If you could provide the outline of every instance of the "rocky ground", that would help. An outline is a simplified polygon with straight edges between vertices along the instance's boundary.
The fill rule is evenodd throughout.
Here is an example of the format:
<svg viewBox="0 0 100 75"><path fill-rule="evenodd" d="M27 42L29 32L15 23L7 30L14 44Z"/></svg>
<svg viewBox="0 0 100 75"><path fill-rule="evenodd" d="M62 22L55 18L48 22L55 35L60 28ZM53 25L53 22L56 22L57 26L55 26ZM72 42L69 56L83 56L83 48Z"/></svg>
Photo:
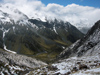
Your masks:
<svg viewBox="0 0 100 75"><path fill-rule="evenodd" d="M94 56L80 57L72 57L67 59L61 60L60 60L56 63L46 66L39 68L33 71L31 71L26 75L99 75L100 73L100 55L96 55L98 56Z"/></svg>
<svg viewBox="0 0 100 75"><path fill-rule="evenodd" d="M1 49L0 50L0 75L23 75L27 73L31 70L33 70L33 68L36 68L44 65L48 65L47 64L41 61L37 60L34 58L29 57L22 55L20 55L8 52L4 51Z"/></svg>

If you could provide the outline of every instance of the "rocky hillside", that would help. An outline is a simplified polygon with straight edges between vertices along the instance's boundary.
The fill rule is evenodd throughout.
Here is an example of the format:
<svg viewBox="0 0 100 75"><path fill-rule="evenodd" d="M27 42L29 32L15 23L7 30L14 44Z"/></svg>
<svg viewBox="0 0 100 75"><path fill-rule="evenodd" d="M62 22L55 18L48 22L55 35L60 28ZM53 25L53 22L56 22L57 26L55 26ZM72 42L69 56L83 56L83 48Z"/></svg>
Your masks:
<svg viewBox="0 0 100 75"><path fill-rule="evenodd" d="M100 73L100 55L98 56L99 55L95 56L90 56L86 57L88 56L84 57L72 57L67 59L61 60L60 60L57 62L50 65L44 66L31 71L29 71L28 75L35 75L33 74L40 75L38 74L43 75L99 75Z"/></svg>
<svg viewBox="0 0 100 75"><path fill-rule="evenodd" d="M6 75L15 74L19 74L17 75L21 74L26 73L30 70L34 68L37 68L41 66L47 65L47 64L41 61L37 60L34 58L29 57L25 56L12 53L4 51L5 50L0 49L0 75L1 75L5 74L3 75L8 74Z"/></svg>
<svg viewBox="0 0 100 75"><path fill-rule="evenodd" d="M71 56L77 56L90 55L98 55L96 54L100 53L99 47L100 41L99 37L100 39L100 19L99 21L95 23L95 24L88 32L84 37L84 38L81 39L76 42L69 47L61 53L58 57L59 58L67 58Z"/></svg>

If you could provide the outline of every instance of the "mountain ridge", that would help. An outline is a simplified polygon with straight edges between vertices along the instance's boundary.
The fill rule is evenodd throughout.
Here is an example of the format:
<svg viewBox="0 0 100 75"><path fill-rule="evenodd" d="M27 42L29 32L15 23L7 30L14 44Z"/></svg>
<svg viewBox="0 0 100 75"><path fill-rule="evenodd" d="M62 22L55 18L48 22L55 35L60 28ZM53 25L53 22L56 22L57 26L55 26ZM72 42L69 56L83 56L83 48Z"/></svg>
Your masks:
<svg viewBox="0 0 100 75"><path fill-rule="evenodd" d="M67 19L68 17L66 16L66 18L63 19L58 17L58 18L57 17L54 17L52 16L52 18L49 18L50 17L50 14L47 15L45 15L45 13L43 13L43 14L41 13L40 15L39 13L37 13L34 11L34 12L32 12L32 14L33 16L31 16L31 14L28 15L26 12L23 12L25 17L25 13L27 14L26 17L31 19L37 19L37 20L41 20L41 21L46 22L47 20L52 21L52 20L58 19L58 20L63 20L65 23L67 21L71 23L79 29L82 32L85 33L87 32L87 30L89 30L89 28L91 28L91 26L93 23L91 24L91 22L90 23L88 19L82 17L81 19L77 18L79 20L79 22L74 21L70 20L70 18L69 19ZM3 8L4 12L8 12L9 14L15 14L16 13L16 15L15 16L16 18L13 17L13 19L19 18L19 19L23 17L23 15L18 16L18 13L22 14L22 12L20 12L20 11L23 11L21 9L14 6L14 5L10 5L10 4L1 4L1 11ZM71 4L77 6L77 5L73 4ZM5 11L4 9L6 9ZM75 14L74 12L73 14ZM70 14L69 12L68 13ZM19 20L17 19L17 20ZM92 8L93 9L93 8ZM9 10L8 10L9 9ZM20 10L20 11L19 10ZM12 13L13 12L13 13ZM67 14L67 13L66 13ZM41 14L42 14L42 15ZM44 14L44 15L43 15ZM14 15L13 15L14 16ZM29 16L30 15L30 16ZM31 16L31 17L30 16ZM65 20L66 19L66 20ZM85 28L86 27L86 28Z"/></svg>
<svg viewBox="0 0 100 75"><path fill-rule="evenodd" d="M100 29L100 20L95 23L95 25L87 32L87 34L81 39L76 42L75 44L74 44L61 53L61 55L63 57L63 53L65 56L66 54L64 54L65 53L69 51L69 53L71 53L71 52L73 53L73 52L76 52L73 54L78 53L78 56L82 56L81 52L86 53L88 49L91 49L92 47L95 47L99 43L99 29ZM82 50L81 48L83 48ZM96 39L96 38L98 38ZM87 41L87 40L89 40ZM87 46L87 48L86 47ZM88 47L88 46L90 46ZM76 49L74 50L74 49ZM70 54L69 55L70 56ZM96 31L97 30L97 31ZM96 37L95 37L96 36ZM84 45L83 44L84 44ZM76 50L76 51L75 51Z"/></svg>

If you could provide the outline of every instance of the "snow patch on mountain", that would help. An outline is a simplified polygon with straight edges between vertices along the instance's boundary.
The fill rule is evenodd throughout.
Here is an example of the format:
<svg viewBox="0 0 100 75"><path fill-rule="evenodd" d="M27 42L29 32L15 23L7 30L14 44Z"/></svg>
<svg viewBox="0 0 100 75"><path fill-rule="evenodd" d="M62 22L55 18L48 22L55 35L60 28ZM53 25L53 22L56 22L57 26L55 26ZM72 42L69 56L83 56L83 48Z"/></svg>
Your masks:
<svg viewBox="0 0 100 75"><path fill-rule="evenodd" d="M31 26L32 27L36 29L37 30L40 28L36 25L30 22L29 23Z"/></svg>
<svg viewBox="0 0 100 75"><path fill-rule="evenodd" d="M16 52L12 51L7 49L5 43L4 46L4 50L5 50L12 53L16 54Z"/></svg>
<svg viewBox="0 0 100 75"><path fill-rule="evenodd" d="M56 34L58 34L56 30L56 28L54 24L53 30L54 30Z"/></svg>
<svg viewBox="0 0 100 75"><path fill-rule="evenodd" d="M10 29L7 30L2 27L3 28L0 28L1 31L2 29L3 33L3 38L2 36L3 42L4 50L9 51L7 52L15 53L15 54L17 53L8 49L7 48L5 44L5 37L6 33L8 33Z"/></svg>

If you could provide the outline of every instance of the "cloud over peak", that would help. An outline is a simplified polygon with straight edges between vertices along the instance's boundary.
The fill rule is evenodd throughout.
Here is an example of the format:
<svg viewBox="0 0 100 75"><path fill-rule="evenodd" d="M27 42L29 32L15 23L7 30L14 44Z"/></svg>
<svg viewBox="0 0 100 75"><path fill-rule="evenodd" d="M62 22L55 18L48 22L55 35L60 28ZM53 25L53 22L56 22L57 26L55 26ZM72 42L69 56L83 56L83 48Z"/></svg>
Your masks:
<svg viewBox="0 0 100 75"><path fill-rule="evenodd" d="M54 18L60 19L66 21L68 21L74 25L82 27L80 25L80 24L85 27L87 24L87 26L92 25L98 20L100 19L100 14L99 16L100 12L100 8L96 8L87 6L83 6L75 4L70 4L66 6L58 5L60 4L51 3L47 5L47 6L42 3L41 1L37 0L3 0L4 2L4 4L9 4L16 7L18 9L22 12L26 14L30 18L34 17L35 18L39 18L43 20L45 20L45 17L47 17L47 19L56 19Z"/></svg>

